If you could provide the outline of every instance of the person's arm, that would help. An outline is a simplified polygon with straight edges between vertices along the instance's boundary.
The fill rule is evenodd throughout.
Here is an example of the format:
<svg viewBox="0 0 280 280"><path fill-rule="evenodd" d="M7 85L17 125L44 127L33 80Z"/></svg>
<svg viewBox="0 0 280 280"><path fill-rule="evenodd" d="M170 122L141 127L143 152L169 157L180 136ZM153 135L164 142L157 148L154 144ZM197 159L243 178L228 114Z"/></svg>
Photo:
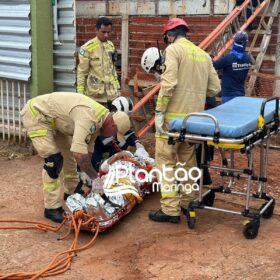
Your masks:
<svg viewBox="0 0 280 280"><path fill-rule="evenodd" d="M118 78L116 66L117 58L117 53L114 45L113 42L112 42L108 40L107 43L107 48L108 48L110 53L112 66L113 66L113 70L112 74L114 77L114 79L111 79L110 82L111 82L113 86L116 91L116 95L119 96L121 95L121 89L120 84ZM116 97L115 95L113 96L109 95L108 97L109 105ZM112 98L114 99L111 99Z"/></svg>
<svg viewBox="0 0 280 280"><path fill-rule="evenodd" d="M70 116L74 123L74 131L72 139L71 149L70 149L77 163L83 172L84 171L91 179L95 179L97 176L97 174L93 167L91 163L91 158L92 152L88 152L88 145L91 143L91 139L94 138L94 140L96 135L97 119L93 118L94 113L92 111L93 109L87 107L81 106L77 106L70 112Z"/></svg>
<svg viewBox="0 0 280 280"><path fill-rule="evenodd" d="M139 139L138 138L133 130L129 130L125 135L126 143L127 146L130 146L135 147L136 145L136 143L140 143Z"/></svg>
<svg viewBox="0 0 280 280"><path fill-rule="evenodd" d="M91 163L91 158L92 154L91 153L85 154L74 152L73 151L73 155L76 161L78 166L80 167L81 171L85 172L91 179L93 179L97 178L97 173L93 167Z"/></svg>
<svg viewBox="0 0 280 280"><path fill-rule="evenodd" d="M174 49L172 45L166 49L165 64L165 70L162 74L161 77L161 81L160 83L161 85L157 101L156 107L156 111L160 112L165 113L168 105L178 81L177 79L178 73L178 60Z"/></svg>
<svg viewBox="0 0 280 280"><path fill-rule="evenodd" d="M220 80L216 71L211 61L209 61L209 69L208 84L207 89L206 96L211 97L212 97L218 94L221 90L221 85Z"/></svg>
<svg viewBox="0 0 280 280"><path fill-rule="evenodd" d="M86 80L88 76L90 64L90 59L88 51L84 48L80 48L78 58L79 56L79 63L77 69L77 92L80 93L85 93L86 87Z"/></svg>
<svg viewBox="0 0 280 280"><path fill-rule="evenodd" d="M166 48L165 64L162 65L165 69L162 74L160 83L161 85L159 93L156 104L155 115L155 123L156 133L162 134L166 133L163 128L165 118L165 114L169 103L172 96L175 88L177 84L178 68L178 60L173 45Z"/></svg>
<svg viewBox="0 0 280 280"><path fill-rule="evenodd" d="M228 63L228 59L227 56L224 56L219 59L213 62L213 65L216 70L221 70L225 67L226 67Z"/></svg>

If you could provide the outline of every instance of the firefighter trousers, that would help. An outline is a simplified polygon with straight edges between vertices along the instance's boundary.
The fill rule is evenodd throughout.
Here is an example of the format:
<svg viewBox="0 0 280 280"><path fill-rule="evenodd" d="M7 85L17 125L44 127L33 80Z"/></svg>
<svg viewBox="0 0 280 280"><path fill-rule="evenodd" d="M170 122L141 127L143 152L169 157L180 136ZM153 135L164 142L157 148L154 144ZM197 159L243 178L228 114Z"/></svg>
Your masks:
<svg viewBox="0 0 280 280"><path fill-rule="evenodd" d="M177 143L174 145L168 145L168 140L164 138L156 138L156 148L155 157L157 169L161 171L161 175L157 175L158 180L161 190L161 210L166 214L172 216L180 216L181 207L187 208L189 203L197 197L197 187L193 188L194 181L187 175L192 167L197 167L195 151L195 145L185 142L181 143ZM199 174L192 174L192 178ZM196 168L191 170L197 171Z"/></svg>
<svg viewBox="0 0 280 280"><path fill-rule="evenodd" d="M50 177L45 169L43 169L42 174L44 205L46 209L54 209L62 206L61 194L62 190L61 186L64 186L64 192L71 194L73 193L79 181L79 177L77 171L77 166L71 151L70 150L72 139L72 137L61 133L55 130L55 124L45 116L38 112L34 114L34 109L32 113L26 106L21 113L23 124L27 131L28 135L31 139L34 147L42 158L46 158L57 153L61 153L63 157L63 167L59 177L56 180Z"/></svg>

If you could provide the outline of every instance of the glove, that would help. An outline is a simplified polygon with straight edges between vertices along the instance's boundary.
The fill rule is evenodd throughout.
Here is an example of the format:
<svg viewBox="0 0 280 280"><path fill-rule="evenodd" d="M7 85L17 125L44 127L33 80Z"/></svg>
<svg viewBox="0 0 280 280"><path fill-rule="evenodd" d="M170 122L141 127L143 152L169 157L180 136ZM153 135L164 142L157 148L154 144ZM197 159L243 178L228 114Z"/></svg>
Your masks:
<svg viewBox="0 0 280 280"><path fill-rule="evenodd" d="M143 145L140 143L136 143L136 152L134 154L136 157L144 159L149 158L149 154L148 153L145 149Z"/></svg>
<svg viewBox="0 0 280 280"><path fill-rule="evenodd" d="M95 178L97 179L92 180L92 186L91 184L92 190L92 192L102 194L104 193L103 184L104 186L103 180L99 177Z"/></svg>
<svg viewBox="0 0 280 280"><path fill-rule="evenodd" d="M91 187L92 185L92 179L84 172L79 172L79 176L81 183L82 181L84 185Z"/></svg>
<svg viewBox="0 0 280 280"><path fill-rule="evenodd" d="M165 134L165 130L164 132L163 127L165 115L163 112L157 111L156 110L155 119L155 124L156 132L161 134Z"/></svg>

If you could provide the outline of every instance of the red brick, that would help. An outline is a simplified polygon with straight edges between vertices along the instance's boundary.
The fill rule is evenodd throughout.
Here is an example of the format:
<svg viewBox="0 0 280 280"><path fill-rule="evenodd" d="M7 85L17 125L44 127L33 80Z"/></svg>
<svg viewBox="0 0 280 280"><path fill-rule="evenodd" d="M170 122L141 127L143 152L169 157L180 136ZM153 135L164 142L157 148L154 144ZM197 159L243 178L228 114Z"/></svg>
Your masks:
<svg viewBox="0 0 280 280"><path fill-rule="evenodd" d="M84 24L83 19L84 18L76 18L76 24L77 26L82 25Z"/></svg>
<svg viewBox="0 0 280 280"><path fill-rule="evenodd" d="M84 25L90 25L95 26L96 22L96 19L92 18L85 18L83 19Z"/></svg>
<svg viewBox="0 0 280 280"><path fill-rule="evenodd" d="M85 26L77 26L77 32L80 33L85 33Z"/></svg>
<svg viewBox="0 0 280 280"><path fill-rule="evenodd" d="M85 31L85 33L91 33L91 34L95 33L95 27L91 26L86 26Z"/></svg>

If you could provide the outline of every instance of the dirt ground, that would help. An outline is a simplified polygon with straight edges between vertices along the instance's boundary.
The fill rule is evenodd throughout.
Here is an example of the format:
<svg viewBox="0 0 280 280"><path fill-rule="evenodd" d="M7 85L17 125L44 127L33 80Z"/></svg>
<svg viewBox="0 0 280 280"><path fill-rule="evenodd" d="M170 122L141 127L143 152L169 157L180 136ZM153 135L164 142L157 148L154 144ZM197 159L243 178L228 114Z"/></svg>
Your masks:
<svg viewBox="0 0 280 280"><path fill-rule="evenodd" d="M279 200L280 196L279 177L279 150L270 150L268 190L276 197L276 208L272 219L262 219L258 237L253 240L246 240L242 233L242 216L204 210L197 211L197 221L195 229L188 229L183 215L180 224L158 223L150 221L147 216L149 211L159 207L159 195L154 193L149 196L127 216L111 229L100 234L92 248L81 252L75 258L70 270L60 275L48 279L94 279L98 280L133 279L177 279L181 280L236 279L280 279L280 215ZM0 144L0 212L1 218L43 220L43 199L40 185L42 161L38 156L27 156L29 150L25 149L15 152L7 146L1 149ZM0 273L4 273L20 271L35 271L45 266L55 254L68 248L71 241L70 237L63 241L58 241L56 233L22 230L0 230ZM238 210L242 209L239 200L234 200L220 195L215 202L215 206ZM91 233L83 232L80 237L80 243L86 243L91 237ZM244 181L239 188L244 189ZM218 174L214 174L215 180Z"/></svg>

